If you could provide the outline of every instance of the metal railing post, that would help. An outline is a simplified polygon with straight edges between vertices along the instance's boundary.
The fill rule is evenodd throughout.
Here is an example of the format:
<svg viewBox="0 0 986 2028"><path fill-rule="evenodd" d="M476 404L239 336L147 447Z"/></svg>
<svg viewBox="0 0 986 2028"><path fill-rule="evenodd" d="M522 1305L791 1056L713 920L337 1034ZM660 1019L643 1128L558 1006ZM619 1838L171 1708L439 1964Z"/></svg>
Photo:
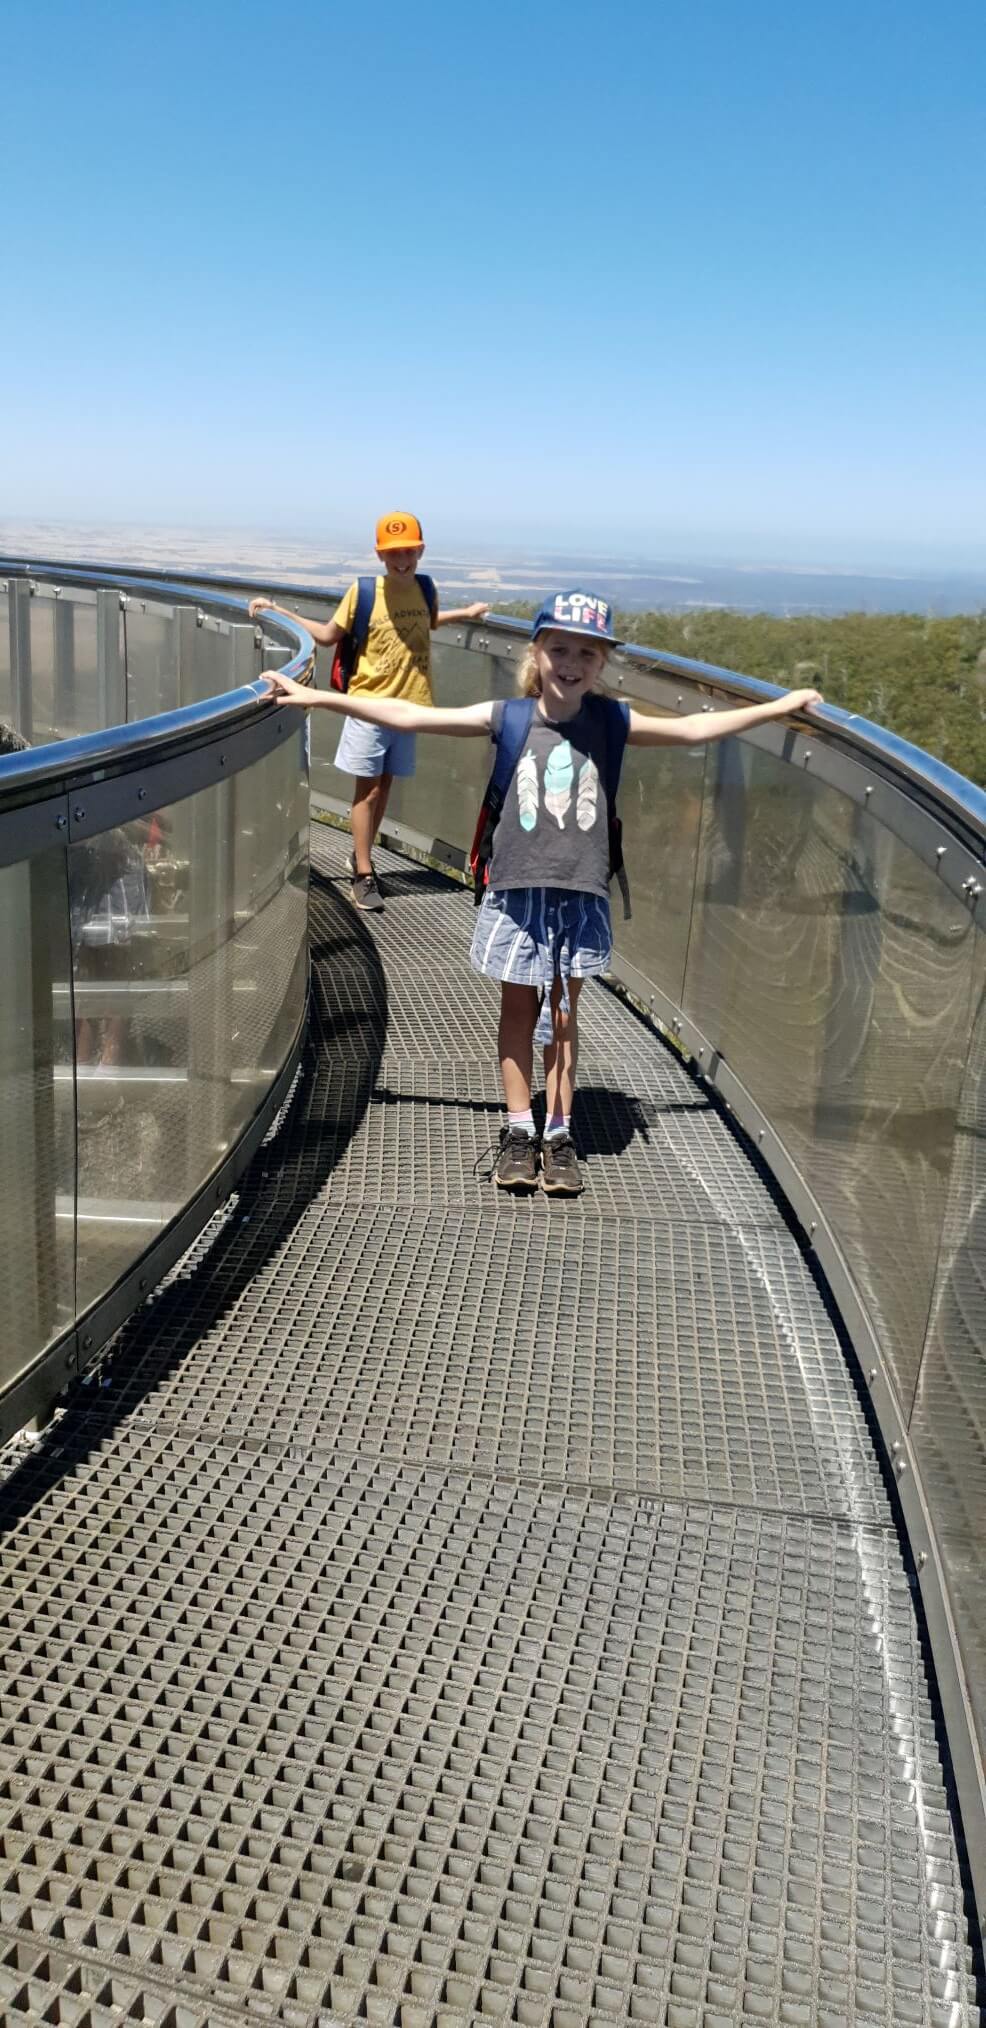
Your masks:
<svg viewBox="0 0 986 2028"><path fill-rule="evenodd" d="M98 590L97 595L97 668L99 723L102 728L125 724L127 711L126 678L122 651L120 594L114 590Z"/></svg>
<svg viewBox="0 0 986 2028"><path fill-rule="evenodd" d="M30 585L24 580L12 580L9 589L9 617L12 720L16 728L26 740L32 741L33 733Z"/></svg>

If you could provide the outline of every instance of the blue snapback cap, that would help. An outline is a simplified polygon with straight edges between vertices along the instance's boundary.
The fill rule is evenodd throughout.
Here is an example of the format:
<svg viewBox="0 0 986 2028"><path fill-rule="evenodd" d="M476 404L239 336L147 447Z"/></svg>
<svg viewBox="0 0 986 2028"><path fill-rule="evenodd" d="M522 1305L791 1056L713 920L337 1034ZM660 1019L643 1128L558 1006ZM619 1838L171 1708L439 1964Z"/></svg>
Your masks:
<svg viewBox="0 0 986 2028"><path fill-rule="evenodd" d="M612 608L605 599L577 589L552 595L542 606L534 618L532 629L532 639L548 628L583 634L600 641L612 643L617 639L612 626Z"/></svg>

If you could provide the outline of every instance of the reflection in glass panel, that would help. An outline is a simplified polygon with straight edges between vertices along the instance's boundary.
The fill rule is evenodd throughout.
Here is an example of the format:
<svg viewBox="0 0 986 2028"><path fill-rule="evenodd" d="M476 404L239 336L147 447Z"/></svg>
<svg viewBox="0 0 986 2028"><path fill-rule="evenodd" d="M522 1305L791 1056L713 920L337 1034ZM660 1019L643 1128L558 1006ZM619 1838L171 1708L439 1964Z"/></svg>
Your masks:
<svg viewBox="0 0 986 2028"><path fill-rule="evenodd" d="M0 717L11 721L13 714L13 708L11 688L10 621L11 595L6 586L6 581L0 581Z"/></svg>
<svg viewBox="0 0 986 2028"><path fill-rule="evenodd" d="M229 626L206 615L199 621L195 608L180 608L179 613L179 703L183 706L204 701L227 692L234 687L233 666L233 636Z"/></svg>
<svg viewBox="0 0 986 2028"><path fill-rule="evenodd" d="M307 875L307 800L301 727L254 767L152 815L70 848L78 1094L78 1300L82 1310L106 1292L218 1167L280 1069L303 1012L306 975Z"/></svg>
<svg viewBox="0 0 986 2028"><path fill-rule="evenodd" d="M100 697L97 606L95 593L62 591L51 607L53 674L52 703L52 737L71 738L101 729L104 716ZM103 624L120 624L113 612L109 610L103 617Z"/></svg>
<svg viewBox="0 0 986 2028"><path fill-rule="evenodd" d="M862 808L751 746L729 741L719 748L703 826L685 1004L773 1124L830 1220L862 1293L905 1404L913 1391L928 1312L961 1076L971 980L970 917L922 862Z"/></svg>
<svg viewBox="0 0 986 2028"><path fill-rule="evenodd" d="M682 999L691 915L695 864L701 823L707 749L627 749L620 788L619 807L624 829L624 854L631 891L632 918L624 923L620 894L615 882L610 893L616 950L679 1005ZM648 708L629 699L639 711Z"/></svg>
<svg viewBox="0 0 986 2028"><path fill-rule="evenodd" d="M178 629L175 608L131 598L123 614L124 637L127 678L127 720L132 723L142 718L177 709L179 704L178 667Z"/></svg>
<svg viewBox="0 0 986 2028"><path fill-rule="evenodd" d="M72 1034L65 854L55 849L0 870L0 965L4 984L0 1008L0 1196L4 1236L0 1252L0 1387L25 1370L72 1323L74 1312L74 1088L71 1059Z"/></svg>
<svg viewBox="0 0 986 2028"><path fill-rule="evenodd" d="M56 602L50 590L44 589L30 597L28 609L30 668L31 736L33 745L48 743L59 735L55 707L55 631L54 616Z"/></svg>
<svg viewBox="0 0 986 2028"><path fill-rule="evenodd" d="M936 1531L946 1566L982 1747L986 1754L986 1533L986 956L980 936L976 959L976 1006L968 1064L959 1110L939 1263L911 1429L922 1476L936 1520Z"/></svg>

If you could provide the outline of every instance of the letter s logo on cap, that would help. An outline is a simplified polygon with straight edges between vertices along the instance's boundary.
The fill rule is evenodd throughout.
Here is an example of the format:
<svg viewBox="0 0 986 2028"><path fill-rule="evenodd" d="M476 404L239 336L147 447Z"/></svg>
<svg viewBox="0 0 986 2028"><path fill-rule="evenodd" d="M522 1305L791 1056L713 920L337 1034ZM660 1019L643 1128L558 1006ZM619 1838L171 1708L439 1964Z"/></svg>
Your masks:
<svg viewBox="0 0 986 2028"><path fill-rule="evenodd" d="M386 533L389 535L398 536L407 533L408 524L403 517L394 517L386 523Z"/></svg>

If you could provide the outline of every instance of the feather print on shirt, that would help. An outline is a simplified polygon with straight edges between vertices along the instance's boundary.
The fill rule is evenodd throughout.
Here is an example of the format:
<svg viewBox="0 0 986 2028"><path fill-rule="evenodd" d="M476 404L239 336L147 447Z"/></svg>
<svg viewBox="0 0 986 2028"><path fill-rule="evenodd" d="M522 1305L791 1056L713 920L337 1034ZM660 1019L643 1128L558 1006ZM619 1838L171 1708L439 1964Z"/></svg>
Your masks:
<svg viewBox="0 0 986 2028"><path fill-rule="evenodd" d="M590 757L585 761L579 776L576 816L579 829L586 831L591 830L596 820L599 783L598 770Z"/></svg>
<svg viewBox="0 0 986 2028"><path fill-rule="evenodd" d="M527 833L536 828L539 798L537 764L533 753L529 750L519 761L516 773L519 819L521 826Z"/></svg>
<svg viewBox="0 0 986 2028"><path fill-rule="evenodd" d="M565 815L571 804L574 773L572 751L568 742L563 742L548 755L544 775L544 797L546 810L556 818L559 828L564 828Z"/></svg>

